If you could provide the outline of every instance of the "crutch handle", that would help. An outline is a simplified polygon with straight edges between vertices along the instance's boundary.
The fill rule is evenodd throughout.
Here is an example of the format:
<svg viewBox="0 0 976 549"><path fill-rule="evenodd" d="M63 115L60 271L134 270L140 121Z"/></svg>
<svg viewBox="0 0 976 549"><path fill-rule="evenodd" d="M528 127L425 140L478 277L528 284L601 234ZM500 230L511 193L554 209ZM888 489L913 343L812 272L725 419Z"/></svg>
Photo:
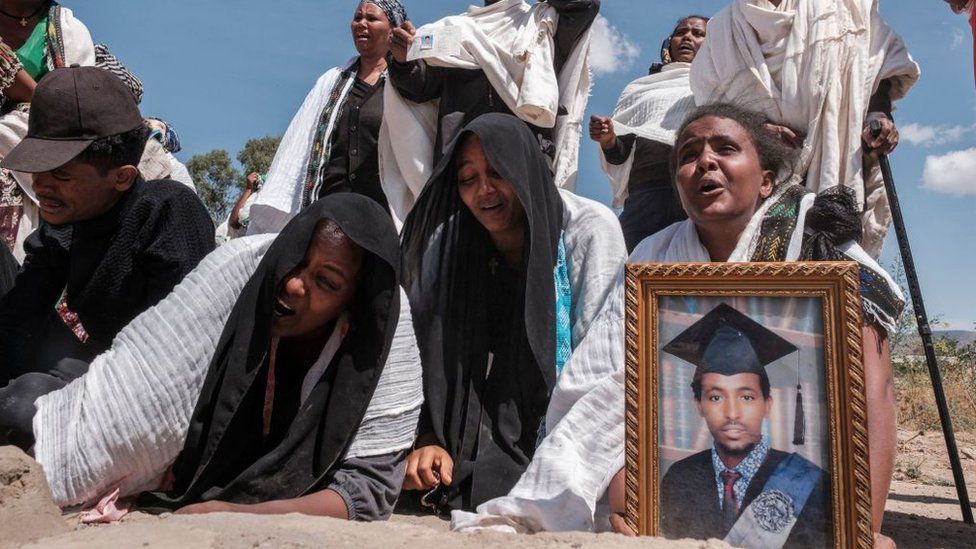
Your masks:
<svg viewBox="0 0 976 549"><path fill-rule="evenodd" d="M872 119L869 124L869 128L871 132L872 137L876 138L880 135L882 128L881 122L876 119Z"/></svg>

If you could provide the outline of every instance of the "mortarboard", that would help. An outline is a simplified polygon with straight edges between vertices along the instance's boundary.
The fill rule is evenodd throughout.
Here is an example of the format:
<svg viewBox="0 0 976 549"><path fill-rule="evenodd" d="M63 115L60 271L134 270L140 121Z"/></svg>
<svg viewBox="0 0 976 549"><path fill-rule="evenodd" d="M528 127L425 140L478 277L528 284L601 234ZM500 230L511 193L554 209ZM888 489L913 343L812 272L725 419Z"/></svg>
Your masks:
<svg viewBox="0 0 976 549"><path fill-rule="evenodd" d="M727 304L722 303L709 312L663 347L663 351L696 366L695 379L707 373L715 373L726 376L748 373L756 374L768 382L766 367L778 360L798 351L798 347ZM802 445L804 441L804 414L798 367L797 402L795 423L794 445Z"/></svg>

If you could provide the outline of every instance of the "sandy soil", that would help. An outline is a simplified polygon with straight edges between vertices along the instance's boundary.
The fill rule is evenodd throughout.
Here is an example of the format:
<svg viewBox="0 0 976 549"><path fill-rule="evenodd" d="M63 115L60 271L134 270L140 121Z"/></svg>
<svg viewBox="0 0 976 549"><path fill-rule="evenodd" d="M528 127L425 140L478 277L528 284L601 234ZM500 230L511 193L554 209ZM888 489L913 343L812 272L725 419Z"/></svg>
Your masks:
<svg viewBox="0 0 976 549"><path fill-rule="evenodd" d="M883 532L892 537L901 548L922 549L976 547L976 527L967 526L961 522L961 511L941 432L917 432L901 431L899 435L899 455L897 459L895 477L889 499ZM960 448L970 501L976 500L976 432L957 434L957 443Z"/></svg>
<svg viewBox="0 0 976 549"><path fill-rule="evenodd" d="M211 549L269 547L329 547L359 549L385 549L426 547L447 548L510 548L515 546L528 549L617 547L624 548L699 548L716 549L727 546L721 542L680 541L672 542L655 539L628 539L614 535L573 534L521 536L487 533L461 535L449 533L447 523L434 517L395 516L389 523L360 524L296 515L269 517L222 514L203 516L163 516L131 515L119 524L89 527L76 526L76 517L60 515L44 494L48 489L32 460L0 448L0 547L72 548L77 547L171 547L181 549ZM899 434L899 456L884 531L903 548L976 547L976 528L964 526L940 433L903 432ZM976 432L959 435L970 494L976 495Z"/></svg>
<svg viewBox="0 0 976 549"><path fill-rule="evenodd" d="M573 549L614 547L631 548L719 549L728 546L720 542L673 542L645 539L626 539L619 536L582 534L521 536L489 533L465 534L448 534L446 524L436 519L420 519L399 516L389 523L357 524L342 521L291 515L271 518L228 514L217 514L204 517L173 516L161 518L136 515L120 525L93 527L46 539L39 543L22 547L54 548L109 547L172 547L182 549L218 549L266 547L326 547L358 549L384 549L434 547L466 549L485 548L509 549L514 546L532 548L562 548Z"/></svg>

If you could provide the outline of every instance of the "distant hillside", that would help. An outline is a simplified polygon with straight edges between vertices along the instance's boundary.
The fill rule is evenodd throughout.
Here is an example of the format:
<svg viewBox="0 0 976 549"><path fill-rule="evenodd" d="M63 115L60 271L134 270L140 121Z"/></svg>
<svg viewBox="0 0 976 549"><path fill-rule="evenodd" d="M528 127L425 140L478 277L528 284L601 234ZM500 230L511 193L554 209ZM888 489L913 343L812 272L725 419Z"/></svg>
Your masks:
<svg viewBox="0 0 976 549"><path fill-rule="evenodd" d="M956 340L960 347L965 347L976 343L976 331L958 330L936 330L932 332L935 341L946 339ZM923 356L923 352L919 335L913 328L911 333L905 336L905 340L900 343L897 348L893 349L893 356Z"/></svg>
<svg viewBox="0 0 976 549"><path fill-rule="evenodd" d="M950 330L948 331L934 331L933 334L935 338L954 339L964 346L976 342L976 331L954 330Z"/></svg>

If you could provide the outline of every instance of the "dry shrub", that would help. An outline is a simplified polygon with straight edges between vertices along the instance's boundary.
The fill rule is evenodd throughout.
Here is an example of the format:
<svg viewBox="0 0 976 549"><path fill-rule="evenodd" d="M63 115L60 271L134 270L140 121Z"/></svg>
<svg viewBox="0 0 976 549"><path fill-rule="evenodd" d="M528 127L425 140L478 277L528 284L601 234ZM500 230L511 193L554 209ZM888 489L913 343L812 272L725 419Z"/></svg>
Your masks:
<svg viewBox="0 0 976 549"><path fill-rule="evenodd" d="M928 430L936 430L941 428L933 390L926 362L922 359L915 357L907 357L895 367L896 377L895 381L898 404L898 425L905 429ZM940 356L940 363L944 387L954 430L963 431L976 429L976 364L953 356Z"/></svg>

